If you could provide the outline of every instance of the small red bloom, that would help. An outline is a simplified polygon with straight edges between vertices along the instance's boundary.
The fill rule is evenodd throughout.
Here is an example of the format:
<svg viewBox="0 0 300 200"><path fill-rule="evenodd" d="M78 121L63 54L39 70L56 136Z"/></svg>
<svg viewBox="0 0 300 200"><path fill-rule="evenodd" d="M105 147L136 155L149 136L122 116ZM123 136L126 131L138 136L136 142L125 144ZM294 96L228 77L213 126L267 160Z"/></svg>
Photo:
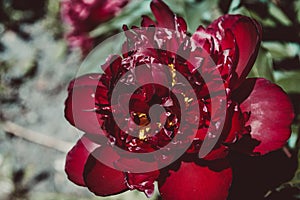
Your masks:
<svg viewBox="0 0 300 200"><path fill-rule="evenodd" d="M130 1L128 0L63 0L61 4L61 16L64 22L71 26L71 31L67 35L67 39L69 42L71 47L79 47L83 50L83 54L87 54L92 48L92 38L88 38L88 33L97 26L102 23L111 19L121 12L122 8Z"/></svg>
<svg viewBox="0 0 300 200"><path fill-rule="evenodd" d="M136 27L130 30L127 26L123 26L127 39L123 44L122 55L111 55L103 66L104 74L87 74L73 80L68 87L69 94L65 104L65 116L70 123L86 133L68 154L66 164L66 171L70 180L79 185L86 186L97 195L104 196L115 194L128 190L136 189L150 196L154 190L153 182L158 181L160 193L163 199L226 199L231 182L232 172L226 157L230 149L252 154L264 154L282 147L290 135L290 126L294 116L291 104L286 94L277 86L262 78L250 79L246 78L256 58L261 38L261 27L254 19L240 15L224 15L205 28L201 26L188 38L187 26L184 20L176 15L160 0L153 0L150 5L156 21L144 15L140 29ZM160 156L147 157L136 157L114 151L115 146L133 154L157 152L163 150ZM198 157L199 151L209 145L206 141L214 142L213 150L203 158ZM162 169L158 166L175 158L176 162ZM135 171L136 166L150 166L149 170L145 169L144 173ZM168 149L185 150L178 160L175 152ZM117 170L126 168L124 172ZM220 138L216 133L221 132ZM153 115L153 108L157 109ZM105 165L99 161L105 161Z"/></svg>

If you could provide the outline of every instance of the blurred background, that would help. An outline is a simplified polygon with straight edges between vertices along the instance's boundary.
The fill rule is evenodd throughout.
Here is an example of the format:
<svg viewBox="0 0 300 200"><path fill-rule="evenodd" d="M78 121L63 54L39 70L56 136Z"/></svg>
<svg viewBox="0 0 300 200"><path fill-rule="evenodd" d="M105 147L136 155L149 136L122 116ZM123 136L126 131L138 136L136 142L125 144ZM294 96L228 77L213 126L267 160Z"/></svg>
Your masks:
<svg viewBox="0 0 300 200"><path fill-rule="evenodd" d="M123 24L139 26L142 14L152 16L149 7L150 1L134 0L120 4L117 10L104 10L104 5L96 6L83 0L64 0L64 2L57 0L0 0L0 184L0 199L7 200L67 200L75 199L79 200L96 199L146 199L145 195L134 191L130 191L123 194L104 198L96 197L86 189L79 187L68 181L64 172L64 165L66 153L79 138L80 133L67 122L64 117L64 101L67 96L66 90L68 83L76 74L84 58L92 48L110 36L120 32ZM264 77L281 86L288 94L293 102L296 115L292 128L292 135L285 149L273 152L259 159L242 155L231 155L231 159L236 175L231 190L230 199L300 199L300 167L298 170L298 153L300 146L300 39L300 0L165 0L173 11L186 19L191 34L201 24L206 26L213 20L226 13L247 15L259 21L263 27L263 41L255 64L249 76L254 77ZM75 5L84 5L83 11L105 13L98 18L89 15L81 16L73 10ZM94 57L85 65L90 66L103 64L105 60ZM158 193L151 199L159 199ZM114 48L113 43L105 49ZM103 2L107 0L97 0Z"/></svg>

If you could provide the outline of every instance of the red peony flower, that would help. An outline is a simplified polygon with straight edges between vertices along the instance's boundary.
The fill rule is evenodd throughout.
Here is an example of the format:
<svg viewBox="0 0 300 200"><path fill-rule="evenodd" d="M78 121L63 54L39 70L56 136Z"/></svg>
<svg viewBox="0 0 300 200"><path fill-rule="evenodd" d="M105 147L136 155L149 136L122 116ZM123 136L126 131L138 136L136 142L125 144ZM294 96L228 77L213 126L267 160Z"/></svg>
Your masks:
<svg viewBox="0 0 300 200"><path fill-rule="evenodd" d="M282 147L290 136L290 126L294 116L291 104L283 90L274 84L262 78L246 78L256 58L261 38L261 27L254 19L240 15L225 15L216 20L206 28L200 26L190 38L184 19L176 15L160 0L153 0L150 5L156 21L144 15L140 28L123 26L127 39L123 45L123 55L111 55L102 67L104 74L86 74L71 81L68 90L69 94L65 104L65 116L70 123L86 133L68 154L65 169L69 179L75 183L88 188L97 195L104 196L116 194L128 190L137 189L150 197L154 190L153 182L158 181L159 190L163 199L226 199L232 178L232 172L227 157L228 151L239 151L252 155L262 155ZM208 149L213 143L212 150L200 159L198 155L202 148Z"/></svg>
<svg viewBox="0 0 300 200"><path fill-rule="evenodd" d="M87 33L92 30L97 26L102 23L111 19L116 16L129 1L127 0L63 0L61 4L61 14L63 21L71 26L71 31L67 34L67 38L72 48L73 47L80 47L85 55L92 47L92 38L88 38ZM74 37L78 42L74 43Z"/></svg>

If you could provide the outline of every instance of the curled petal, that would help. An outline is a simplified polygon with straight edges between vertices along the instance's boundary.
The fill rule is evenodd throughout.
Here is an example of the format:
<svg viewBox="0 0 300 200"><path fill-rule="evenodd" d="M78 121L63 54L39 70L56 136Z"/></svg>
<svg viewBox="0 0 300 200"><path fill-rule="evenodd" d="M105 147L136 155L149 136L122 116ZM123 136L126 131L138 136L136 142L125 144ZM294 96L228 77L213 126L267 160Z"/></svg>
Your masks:
<svg viewBox="0 0 300 200"><path fill-rule="evenodd" d="M122 192L128 189L125 183L126 183L125 176L123 172L110 167L102 163L100 159L105 159L105 162L111 162L111 165L116 159L120 158L115 153L108 148L102 148L100 147L90 154L86 163L84 170L84 177L85 183L88 189L97 195L102 196L107 196L117 194Z"/></svg>
<svg viewBox="0 0 300 200"><path fill-rule="evenodd" d="M67 175L69 180L70 180L76 184L81 186L85 186L85 185L83 177L84 166L87 160L89 155L98 145L92 142L87 138L84 135L77 143L68 153L66 159L65 167L65 171Z"/></svg>
<svg viewBox="0 0 300 200"><path fill-rule="evenodd" d="M294 117L292 105L285 92L278 86L272 83L267 80L261 78L253 79L248 79L242 84L238 90L234 95L236 100L242 104L240 106L243 112L251 112L250 117L246 124L251 126L251 137L261 142L253 151L258 152L264 154L282 147L286 142L290 136L291 131L290 126Z"/></svg>
<svg viewBox="0 0 300 200"><path fill-rule="evenodd" d="M216 20L210 25L206 29L201 26L199 27L192 37L198 46L200 46L212 54L212 56L217 56L215 59L216 64L223 64L223 67L219 70L223 78L229 78L228 82L230 82L230 88L235 89L239 86L246 77L253 65L257 56L261 39L261 34L262 32L261 27L255 20L245 16L239 15L224 15ZM219 56L221 52L223 55Z"/></svg>
<svg viewBox="0 0 300 200"><path fill-rule="evenodd" d="M261 27L255 20L245 16L239 15L224 15L218 19L213 22L208 28L219 29L220 26L223 30L230 29L234 35L237 44L239 55L239 59L235 70L238 76L238 80L243 80L247 76L251 69L254 63L257 56L260 43L262 30Z"/></svg>
<svg viewBox="0 0 300 200"><path fill-rule="evenodd" d="M187 200L185 199L194 200L199 200L197 199L206 200L223 200L227 198L229 188L231 184L232 176L232 172L230 167L219 172L210 170L208 167L200 166L194 163L182 162L180 168L176 171L170 171L169 177L164 180L159 179L159 187L160 193L164 200L170 200L174 199L179 200Z"/></svg>

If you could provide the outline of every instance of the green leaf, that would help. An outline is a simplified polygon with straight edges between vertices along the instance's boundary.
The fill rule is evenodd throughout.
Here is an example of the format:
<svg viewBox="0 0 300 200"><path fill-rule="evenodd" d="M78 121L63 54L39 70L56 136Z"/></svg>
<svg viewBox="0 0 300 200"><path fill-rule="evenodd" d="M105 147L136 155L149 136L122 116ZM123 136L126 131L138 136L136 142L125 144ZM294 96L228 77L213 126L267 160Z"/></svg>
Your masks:
<svg viewBox="0 0 300 200"><path fill-rule="evenodd" d="M297 15L297 20L299 24L300 22L300 1L295 1L294 4L295 11Z"/></svg>
<svg viewBox="0 0 300 200"><path fill-rule="evenodd" d="M272 3L267 4L269 5L269 12L272 16L273 17L277 20L283 25L288 26L292 25L292 23L288 17L287 17L283 11L274 4Z"/></svg>
<svg viewBox="0 0 300 200"><path fill-rule="evenodd" d="M52 1L48 1L48 2L47 6L48 10L49 13L47 14L57 15L55 14L59 13L60 7L60 1L58 0L50 0Z"/></svg>
<svg viewBox="0 0 300 200"><path fill-rule="evenodd" d="M276 83L277 84L285 90L286 92L291 93L300 93L300 86L299 88L300 82L300 70L297 70L293 71L289 71L285 72L279 71L281 72L276 72L274 73L275 77Z"/></svg>
<svg viewBox="0 0 300 200"><path fill-rule="evenodd" d="M231 4L230 5L228 13L232 14L236 14L235 13L239 8L239 7L241 4L241 0L232 0Z"/></svg>
<svg viewBox="0 0 300 200"><path fill-rule="evenodd" d="M185 18L186 20L186 7L189 2L180 0L165 0L165 2L173 12Z"/></svg>
<svg viewBox="0 0 300 200"><path fill-rule="evenodd" d="M248 76L249 77L262 77L267 79L271 81L274 81L273 72L273 68L272 57L270 53L264 49L260 48L259 53L255 63L253 67Z"/></svg>
<svg viewBox="0 0 300 200"><path fill-rule="evenodd" d="M293 149L295 149L297 144L298 134L298 129L299 129L298 125L293 124L291 128L292 131L291 136L288 141L288 146Z"/></svg>
<svg viewBox="0 0 300 200"><path fill-rule="evenodd" d="M200 25L208 25L207 22L211 22L213 20L217 18L221 15L221 13L218 7L218 0L210 0L212 1L192 2L186 3L185 10L185 18L188 25L189 30L188 31L193 33L198 27Z"/></svg>
<svg viewBox="0 0 300 200"><path fill-rule="evenodd" d="M300 48L299 44L293 43L289 43L271 42L263 42L262 45L265 48L270 52L273 58L274 59L276 60L281 59L294 57L298 54L300 53Z"/></svg>

